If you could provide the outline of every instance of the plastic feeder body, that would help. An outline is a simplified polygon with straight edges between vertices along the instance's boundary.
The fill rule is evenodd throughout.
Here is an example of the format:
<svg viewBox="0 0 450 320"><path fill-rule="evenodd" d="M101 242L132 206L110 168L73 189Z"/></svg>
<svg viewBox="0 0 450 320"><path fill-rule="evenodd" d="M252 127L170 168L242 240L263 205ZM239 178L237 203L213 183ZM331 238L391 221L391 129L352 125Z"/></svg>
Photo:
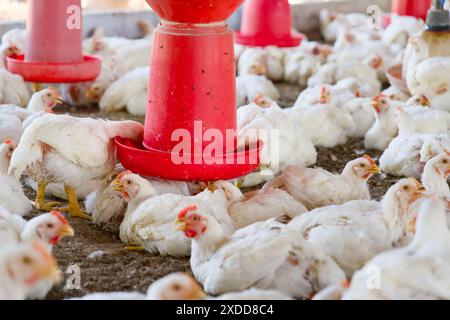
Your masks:
<svg viewBox="0 0 450 320"><path fill-rule="evenodd" d="M288 0L248 0L244 8L242 19L241 30L235 34L236 43L249 46L259 46L263 47L271 45L281 47L294 47L299 45L304 37L303 35L292 32L292 24L291 9Z"/></svg>
<svg viewBox="0 0 450 320"><path fill-rule="evenodd" d="M412 16L423 19L425 21L427 16L427 12L431 5L431 0L394 0L392 4L392 12L401 15L408 16Z"/></svg>
<svg viewBox="0 0 450 320"><path fill-rule="evenodd" d="M77 82L94 80L99 75L101 63L100 59L92 56L83 56L82 49L82 17L81 0L29 0L29 13L27 23L27 35L25 55L7 57L7 67L9 71L22 75L25 80L35 82Z"/></svg>

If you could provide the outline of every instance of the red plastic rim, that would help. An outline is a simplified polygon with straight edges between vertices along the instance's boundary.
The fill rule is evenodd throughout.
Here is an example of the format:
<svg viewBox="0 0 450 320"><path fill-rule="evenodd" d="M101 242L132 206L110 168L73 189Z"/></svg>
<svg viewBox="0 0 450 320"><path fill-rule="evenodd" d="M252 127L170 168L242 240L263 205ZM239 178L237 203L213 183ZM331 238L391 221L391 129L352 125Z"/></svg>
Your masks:
<svg viewBox="0 0 450 320"><path fill-rule="evenodd" d="M260 161L260 151L263 146L262 142L245 150L233 152L233 164L227 164L225 160L228 155L217 156L223 158L223 164L208 164L204 163L198 164L193 163L189 164L175 164L172 160L172 154L168 153L145 149L142 144L142 141L139 142L118 137L116 140L118 158L124 167L133 172L146 176L181 181L194 181L192 180L206 181L227 180L243 176L252 172L258 168ZM243 160L256 159L255 163L248 164L249 161L242 161L243 164L238 163L238 159Z"/></svg>
<svg viewBox="0 0 450 320"><path fill-rule="evenodd" d="M249 46L253 46L264 47L268 46L287 47L295 47L300 45L302 41L305 37L303 34L295 33L292 34L288 37L275 37L269 34L264 34L252 36L245 35L238 31L236 31L234 35L235 35L235 42L242 45Z"/></svg>
<svg viewBox="0 0 450 320"><path fill-rule="evenodd" d="M10 72L21 75L25 81L48 83L70 83L77 82L92 81L96 79L100 72L101 66L101 59L95 56L87 55L83 56L83 61L72 63L60 63L32 62L25 61L24 55L18 55L14 56L6 57L7 63L7 68Z"/></svg>

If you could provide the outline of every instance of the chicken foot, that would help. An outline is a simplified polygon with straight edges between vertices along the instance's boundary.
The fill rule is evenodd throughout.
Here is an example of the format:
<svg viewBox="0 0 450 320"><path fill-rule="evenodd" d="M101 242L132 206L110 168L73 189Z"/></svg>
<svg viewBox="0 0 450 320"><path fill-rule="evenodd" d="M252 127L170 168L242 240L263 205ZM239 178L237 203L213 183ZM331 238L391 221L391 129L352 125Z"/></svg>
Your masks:
<svg viewBox="0 0 450 320"><path fill-rule="evenodd" d="M36 200L32 203L37 210L42 211L47 211L47 212L52 210L56 207L60 205L61 203L56 201L50 202L45 202L45 191L48 184L49 183L38 183L37 187L37 191Z"/></svg>
<svg viewBox="0 0 450 320"><path fill-rule="evenodd" d="M74 188L70 186L65 184L64 186L67 197L69 202L69 206L67 207L61 208L60 210L64 212L68 212L71 217L77 217L82 219L91 220L91 216L86 213L86 212L82 211L79 205L75 190Z"/></svg>

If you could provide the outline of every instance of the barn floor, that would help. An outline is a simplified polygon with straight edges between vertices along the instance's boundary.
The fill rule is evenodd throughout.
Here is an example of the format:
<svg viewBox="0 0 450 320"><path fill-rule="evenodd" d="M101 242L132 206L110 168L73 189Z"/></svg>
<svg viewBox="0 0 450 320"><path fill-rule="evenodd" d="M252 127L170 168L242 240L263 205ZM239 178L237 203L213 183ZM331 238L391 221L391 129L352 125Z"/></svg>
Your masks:
<svg viewBox="0 0 450 320"><path fill-rule="evenodd" d="M155 256L145 253L123 251L123 246L118 235L104 231L84 220L68 218L75 231L75 237L63 240L53 251L64 274L70 265L78 265L81 272L81 289L65 289L65 280L48 294L47 299L61 299L81 296L88 293L114 291L129 291L136 290L144 292L152 282L169 273L183 271L190 272L189 259ZM340 172L348 161L367 153L377 160L381 153L364 149L363 140L351 140L346 145L331 149L319 148L319 156L317 165L333 172ZM77 110L66 106L58 110L75 115L116 119L133 119L143 122L142 118L131 117L128 113L101 114L96 108ZM372 197L378 200L383 196L388 188L396 182L397 178L384 175L377 175L370 180L370 186ZM300 88L280 83L279 88L283 98L279 103L283 106L291 106L298 95ZM32 190L27 189L27 194L32 200L35 195ZM66 280L72 273L68 272L64 275ZM38 214L34 211L28 218Z"/></svg>

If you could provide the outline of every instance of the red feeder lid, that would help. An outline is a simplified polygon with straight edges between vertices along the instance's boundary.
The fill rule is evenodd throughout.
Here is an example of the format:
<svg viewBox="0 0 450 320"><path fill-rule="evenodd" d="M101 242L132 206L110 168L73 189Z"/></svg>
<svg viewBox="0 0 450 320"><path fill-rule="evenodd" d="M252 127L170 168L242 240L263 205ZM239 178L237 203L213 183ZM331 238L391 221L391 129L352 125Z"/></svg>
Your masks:
<svg viewBox="0 0 450 320"><path fill-rule="evenodd" d="M292 24L291 9L288 0L250 0L245 4L242 20L241 30L235 33L235 42L242 45L251 46L267 46L272 45L280 47L294 47L299 45L304 38L304 35L296 33L292 31Z"/></svg>
<svg viewBox="0 0 450 320"><path fill-rule="evenodd" d="M14 56L7 59L7 67L9 71L22 75L26 81L41 82L78 82L94 80L100 72L101 60L93 56L83 56L82 49L82 17L81 0L29 0L29 15L27 21L27 35L25 55Z"/></svg>
<svg viewBox="0 0 450 320"><path fill-rule="evenodd" d="M411 16L422 19L425 21L427 16L427 12L431 5L431 0L394 0L392 4L392 12L400 15L407 16Z"/></svg>

